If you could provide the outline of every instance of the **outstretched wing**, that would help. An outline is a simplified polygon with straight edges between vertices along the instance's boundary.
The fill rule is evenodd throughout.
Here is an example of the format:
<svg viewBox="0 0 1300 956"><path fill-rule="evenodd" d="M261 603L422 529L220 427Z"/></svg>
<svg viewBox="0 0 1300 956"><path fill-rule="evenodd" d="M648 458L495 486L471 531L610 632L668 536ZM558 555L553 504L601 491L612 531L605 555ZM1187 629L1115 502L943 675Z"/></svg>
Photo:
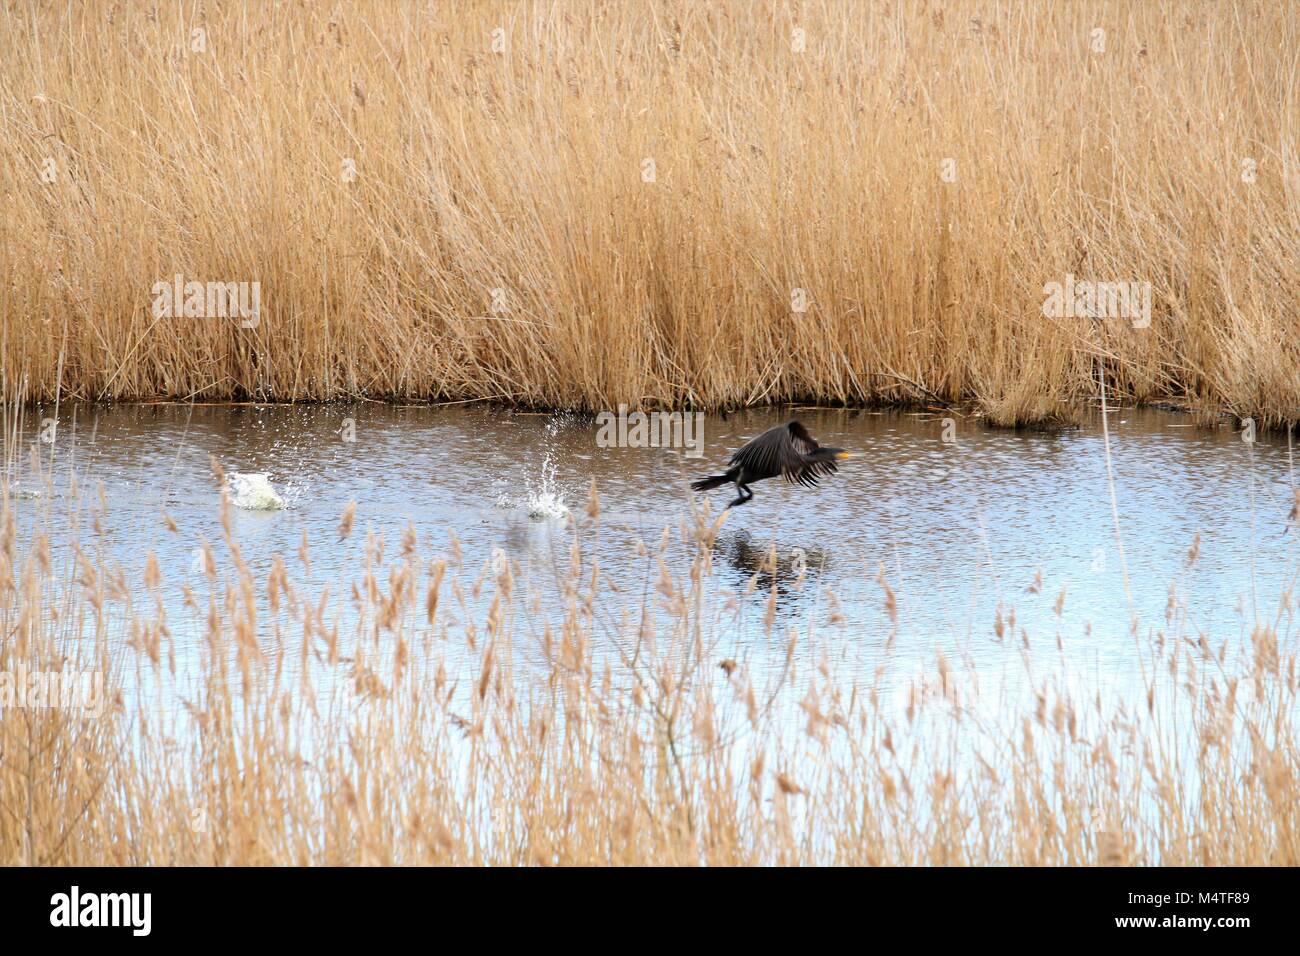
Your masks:
<svg viewBox="0 0 1300 956"><path fill-rule="evenodd" d="M731 458L731 466L740 465L752 480L780 475L790 482L814 487L820 478L837 471L834 461L826 460L809 461L807 456L818 450L818 445L800 422L792 421L787 424L771 428L750 441Z"/></svg>
<svg viewBox="0 0 1300 956"><path fill-rule="evenodd" d="M830 458L811 460L807 457L820 449L818 444L799 421L790 421L787 427L790 437L792 447L799 456L800 468L784 472L787 481L799 483L806 486L816 486L820 478L831 475L838 470L834 460Z"/></svg>

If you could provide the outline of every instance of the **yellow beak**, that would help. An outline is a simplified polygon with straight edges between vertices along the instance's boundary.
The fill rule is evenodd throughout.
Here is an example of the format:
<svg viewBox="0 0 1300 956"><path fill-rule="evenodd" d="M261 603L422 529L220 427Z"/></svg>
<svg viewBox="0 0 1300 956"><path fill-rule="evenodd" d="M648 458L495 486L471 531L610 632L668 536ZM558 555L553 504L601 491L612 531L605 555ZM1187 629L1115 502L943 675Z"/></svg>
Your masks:
<svg viewBox="0 0 1300 956"><path fill-rule="evenodd" d="M838 453L837 453L835 457L840 460L847 459L856 456L854 452L843 451Z"/></svg>

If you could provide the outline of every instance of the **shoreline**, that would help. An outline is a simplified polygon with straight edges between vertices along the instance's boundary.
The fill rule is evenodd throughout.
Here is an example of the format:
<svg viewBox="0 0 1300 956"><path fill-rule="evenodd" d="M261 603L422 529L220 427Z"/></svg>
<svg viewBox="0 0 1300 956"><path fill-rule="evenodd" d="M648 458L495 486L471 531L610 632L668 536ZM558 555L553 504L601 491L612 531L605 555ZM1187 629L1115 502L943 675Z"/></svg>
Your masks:
<svg viewBox="0 0 1300 956"><path fill-rule="evenodd" d="M70 399L2 403L6 409L43 410L68 407L113 408L142 407L223 408L304 407L313 408L340 407L355 404L370 404L393 408L427 409L469 406L486 406L508 415L568 415L594 418L606 409L507 403L493 398L416 401L406 398L372 398L364 395L326 399L240 400L193 402L169 398L92 400ZM724 419L735 414L766 409L834 411L877 413L883 412L953 414L995 430L1055 432L1084 428L1090 418L1100 419L1100 405L1090 401L1070 404L1070 420L1050 415L1041 420L1028 420L1003 424L991 418L972 400L948 404L914 401L849 404L830 404L814 401L784 401L729 407L674 406L657 403L628 406L631 411L699 412ZM1213 411L1168 398L1149 401L1123 401L1109 406L1110 413L1131 409L1165 412L1188 417L1197 427L1212 428L1227 424L1239 425L1249 419L1223 407ZM1289 421L1257 424L1258 432L1283 435L1300 425L1300 415Z"/></svg>

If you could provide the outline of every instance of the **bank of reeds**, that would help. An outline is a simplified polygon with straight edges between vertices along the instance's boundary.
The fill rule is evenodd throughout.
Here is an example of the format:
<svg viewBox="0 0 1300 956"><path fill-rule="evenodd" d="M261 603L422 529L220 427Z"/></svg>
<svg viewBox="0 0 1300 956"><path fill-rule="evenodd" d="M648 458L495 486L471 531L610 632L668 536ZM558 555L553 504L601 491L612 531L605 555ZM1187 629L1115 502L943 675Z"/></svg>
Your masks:
<svg viewBox="0 0 1300 956"><path fill-rule="evenodd" d="M1172 400L1273 425L1300 418L1300 167L1297 154L1300 17L1291 3L685 3L257 4L190 2L5 3L0 10L0 163L5 209L0 258L0 327L5 397L260 399L485 399L552 407L612 408L619 402L717 407L780 401L971 401L1000 424L1065 418L1095 396L1099 357L1118 400ZM1045 284L1085 281L1150 283L1151 325L1044 316ZM260 282L258 322L154 316L155 282Z"/></svg>
<svg viewBox="0 0 1300 956"><path fill-rule="evenodd" d="M693 545L683 560L647 542L645 594L616 587L589 558L601 521L594 488L553 581L525 583L508 557L470 567L454 544L436 556L411 531L399 542L369 537L352 581L308 582L314 541L258 570L245 563L227 514L224 541L198 542L200 574L179 576L149 553L123 567L98 546L105 505L92 502L81 512L82 544L63 565L41 532L22 547L7 492L0 503L0 671L12 693L28 693L34 674L104 675L100 707L36 706L28 695L0 707L0 864L1127 864L1299 864L1296 635L1292 594L1277 595L1276 609L1231 638L1199 634L1175 590L1166 620L1135 628L1132 691L1094 686L1063 668L1052 636L1030 635L1000 614L987 630L1003 656L1023 662L1024 693L993 700L958 655L939 655L901 685L891 652L908 639L883 570L877 582L893 625L877 633L844 620L831 599L808 625L777 625L775 575L788 595L804 586L797 569L771 567L755 575L749 596L727 596L711 572L716 519L688 514L678 532ZM852 645L876 648L875 665L854 667L840 652L849 633ZM738 608L757 603L769 612L746 618L754 641L736 644ZM338 535L363 535L349 508ZM160 534L185 535L160 516Z"/></svg>

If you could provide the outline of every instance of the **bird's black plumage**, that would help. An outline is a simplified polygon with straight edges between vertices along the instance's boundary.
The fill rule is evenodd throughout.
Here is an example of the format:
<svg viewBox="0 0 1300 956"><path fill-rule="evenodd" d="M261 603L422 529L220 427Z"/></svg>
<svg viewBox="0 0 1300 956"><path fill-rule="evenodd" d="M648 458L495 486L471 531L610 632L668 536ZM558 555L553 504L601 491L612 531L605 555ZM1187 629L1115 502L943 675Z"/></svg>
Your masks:
<svg viewBox="0 0 1300 956"><path fill-rule="evenodd" d="M767 430L749 441L731 457L729 470L725 473L692 482L692 488L700 491L713 489L730 482L735 484L739 494L727 507L740 505L752 499L754 493L747 487L750 483L780 475L790 482L809 487L815 487L819 480L837 471L836 460L848 456L844 449L821 447L798 420L794 420Z"/></svg>

